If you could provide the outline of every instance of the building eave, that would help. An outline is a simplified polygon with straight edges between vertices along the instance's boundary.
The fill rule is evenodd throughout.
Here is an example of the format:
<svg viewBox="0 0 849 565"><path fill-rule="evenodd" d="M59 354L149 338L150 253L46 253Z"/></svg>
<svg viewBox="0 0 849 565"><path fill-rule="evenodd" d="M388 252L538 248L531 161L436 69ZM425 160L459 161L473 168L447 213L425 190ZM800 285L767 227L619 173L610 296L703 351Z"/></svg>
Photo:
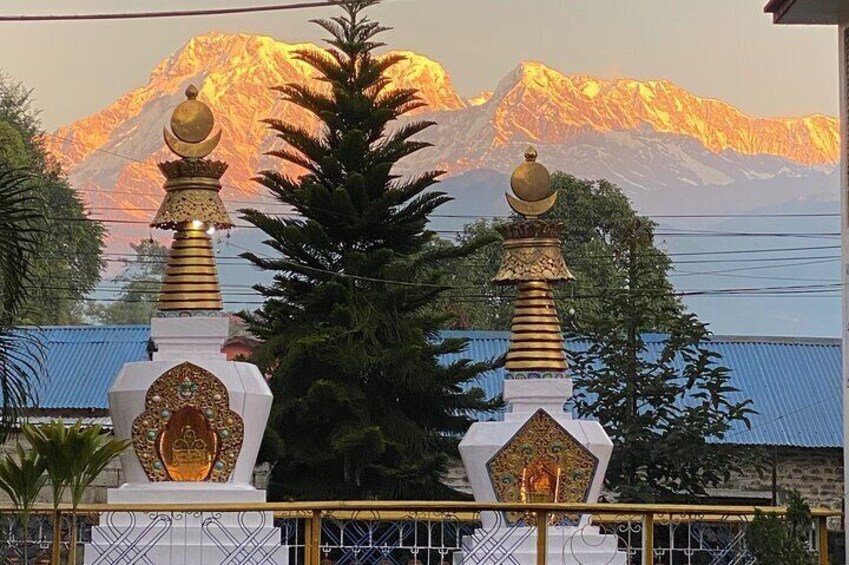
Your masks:
<svg viewBox="0 0 849 565"><path fill-rule="evenodd" d="M795 3L795 0L770 0L764 8L764 12L772 14L774 23L782 23L782 18L792 4Z"/></svg>
<svg viewBox="0 0 849 565"><path fill-rule="evenodd" d="M764 8L764 12L772 14L774 23L779 24L840 25L849 22L849 5L843 0L770 0Z"/></svg>

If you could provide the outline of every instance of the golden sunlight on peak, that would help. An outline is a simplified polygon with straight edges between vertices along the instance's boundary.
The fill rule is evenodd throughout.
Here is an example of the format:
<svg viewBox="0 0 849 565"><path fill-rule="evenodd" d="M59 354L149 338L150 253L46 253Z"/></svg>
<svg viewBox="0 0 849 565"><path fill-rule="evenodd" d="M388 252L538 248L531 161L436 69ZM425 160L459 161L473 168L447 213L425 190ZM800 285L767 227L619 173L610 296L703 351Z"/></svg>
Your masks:
<svg viewBox="0 0 849 565"><path fill-rule="evenodd" d="M482 92L475 96L468 99L468 104L471 106L479 106L484 104L490 100L494 93L490 90Z"/></svg>

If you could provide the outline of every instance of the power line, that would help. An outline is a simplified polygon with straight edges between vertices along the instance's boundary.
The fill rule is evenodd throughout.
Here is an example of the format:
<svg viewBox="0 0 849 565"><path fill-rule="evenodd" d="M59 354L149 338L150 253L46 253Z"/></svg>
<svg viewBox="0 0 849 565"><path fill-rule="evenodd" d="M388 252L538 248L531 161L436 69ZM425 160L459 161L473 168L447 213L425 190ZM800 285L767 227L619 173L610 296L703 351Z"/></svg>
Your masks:
<svg viewBox="0 0 849 565"><path fill-rule="evenodd" d="M641 215L653 218L682 219L709 219L742 218L754 219L761 218L817 218L840 217L840 213L726 213L720 214L716 213L694 214L653 214L649 212L642 212ZM100 152L142 164L146 162L130 156L101 148L93 144L47 132L41 134L57 139L87 147L96 152ZM432 214L431 217L463 219L510 219L509 215ZM84 192L131 195L141 197L154 197L154 195L147 195L134 192L93 189L75 189L79 192ZM249 204L256 204L256 201L244 201L228 200L228 203ZM258 194L255 197L275 200L273 196ZM118 208L103 208L101 209L130 210ZM273 205L286 206L280 202ZM133 209L140 211L149 211L145 209Z"/></svg>
<svg viewBox="0 0 849 565"><path fill-rule="evenodd" d="M836 238L840 236L840 232L726 232L716 230L712 231L675 233L655 232L655 236L662 237L771 237L828 238ZM52 217L48 219L58 221L79 222L88 221L109 224L142 225L149 226L149 221L93 217ZM456 235L465 233L465 230L430 230L437 234ZM246 229L260 229L252 224L234 224L233 228Z"/></svg>
<svg viewBox="0 0 849 565"><path fill-rule="evenodd" d="M206 16L228 15L280 11L335 6L338 2L330 0L321 1L290 3L265 6L252 6L228 8L189 10L142 12L110 13L80 14L40 15L8 15L0 16L0 21L15 22L73 21L122 20Z"/></svg>

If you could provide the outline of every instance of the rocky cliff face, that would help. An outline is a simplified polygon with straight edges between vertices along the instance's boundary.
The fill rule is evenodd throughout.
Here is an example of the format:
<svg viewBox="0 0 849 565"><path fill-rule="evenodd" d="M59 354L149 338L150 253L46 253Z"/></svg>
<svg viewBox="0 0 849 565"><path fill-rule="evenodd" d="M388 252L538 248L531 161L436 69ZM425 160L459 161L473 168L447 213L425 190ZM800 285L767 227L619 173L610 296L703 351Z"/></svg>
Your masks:
<svg viewBox="0 0 849 565"><path fill-rule="evenodd" d="M757 118L748 116L726 103L694 95L668 81L605 80L588 76L568 76L533 61L520 64L494 89L466 101L457 93L446 70L436 62L413 52L396 52L406 59L390 70L393 88L418 88L426 105L407 120L425 117L439 123L422 136L437 146L410 157L404 164L405 173L438 167L454 174L481 168L510 171L527 143L537 144L548 167L589 176L605 176L631 189L650 189L654 186L728 185L739 177L764 179L805 174L806 169L834 167L839 155L838 123L834 118L818 115L796 118ZM49 134L47 142L97 215L146 222L160 201L162 179L155 162L168 158L160 133L188 83L199 85L201 98L211 104L224 137L214 157L230 163L223 196L236 208L262 201L261 187L249 179L261 168L283 165L262 155L276 144L262 120L269 117L292 122L314 131L318 126L314 116L283 101L269 86L316 80L315 72L295 55L298 50L319 50L312 44L294 45L257 35L209 33L194 38L153 70L147 84L128 93L103 110Z"/></svg>

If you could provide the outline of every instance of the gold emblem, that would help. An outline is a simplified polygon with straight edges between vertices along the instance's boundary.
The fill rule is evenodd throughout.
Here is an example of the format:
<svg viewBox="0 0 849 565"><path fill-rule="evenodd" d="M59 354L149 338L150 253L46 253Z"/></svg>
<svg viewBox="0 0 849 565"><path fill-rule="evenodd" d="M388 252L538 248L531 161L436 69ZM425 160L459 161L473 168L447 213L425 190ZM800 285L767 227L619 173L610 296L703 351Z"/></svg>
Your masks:
<svg viewBox="0 0 849 565"><path fill-rule="evenodd" d="M212 432L209 422L199 409L186 406L172 415L157 444L157 451L169 478L174 481L205 481L211 473L218 450L218 436Z"/></svg>
<svg viewBox="0 0 849 565"><path fill-rule="evenodd" d="M597 458L582 445L546 411L539 409L486 464L497 499L501 502L538 502L553 503L584 502L588 499L590 486L595 475L598 462ZM512 524L527 518L522 512L507 513L508 522ZM555 522L564 519L566 515L554 516Z"/></svg>
<svg viewBox="0 0 849 565"><path fill-rule="evenodd" d="M234 468L242 446L244 426L241 416L229 408L229 393L223 383L211 373L191 363L185 362L167 371L148 388L145 399L145 410L133 422L132 435L134 449L145 472L151 482L181 481L186 482L227 482Z"/></svg>

